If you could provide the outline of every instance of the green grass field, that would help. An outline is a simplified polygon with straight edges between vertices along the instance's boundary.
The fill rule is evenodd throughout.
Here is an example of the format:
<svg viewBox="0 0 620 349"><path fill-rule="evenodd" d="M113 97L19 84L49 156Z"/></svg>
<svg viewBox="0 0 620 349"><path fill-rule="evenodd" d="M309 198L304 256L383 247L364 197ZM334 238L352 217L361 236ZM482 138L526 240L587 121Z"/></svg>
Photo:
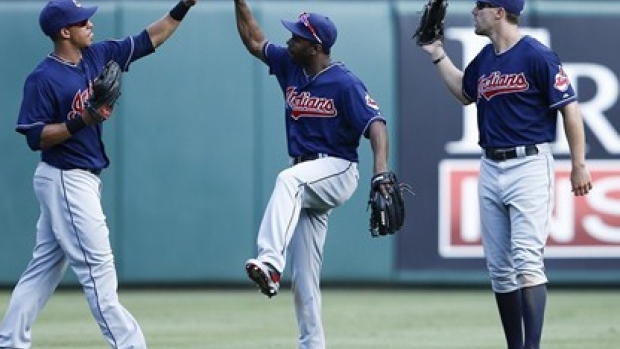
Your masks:
<svg viewBox="0 0 620 349"><path fill-rule="evenodd" d="M326 289L323 296L324 316L328 349L506 349L492 295L489 290L369 290ZM151 349L279 349L295 349L297 333L290 289L285 289L276 297L269 300L249 287L248 290L121 290L120 295L122 302L140 322ZM542 349L620 349L620 290L550 290ZM34 349L109 349L88 310L85 300L80 292L63 290L56 292L33 327ZM10 293L0 290L0 311L4 314Z"/></svg>

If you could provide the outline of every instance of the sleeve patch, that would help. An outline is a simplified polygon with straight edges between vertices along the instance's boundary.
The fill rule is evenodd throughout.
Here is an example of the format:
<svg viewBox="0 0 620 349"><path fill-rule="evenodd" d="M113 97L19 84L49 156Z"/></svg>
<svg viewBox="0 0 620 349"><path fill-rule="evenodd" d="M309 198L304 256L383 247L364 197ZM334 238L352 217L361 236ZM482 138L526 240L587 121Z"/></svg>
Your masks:
<svg viewBox="0 0 620 349"><path fill-rule="evenodd" d="M567 91L570 85L570 83L569 79L562 66L560 64L559 68L559 72L555 75L554 82L554 88L561 92L563 92Z"/></svg>
<svg viewBox="0 0 620 349"><path fill-rule="evenodd" d="M367 106L375 110L379 110L379 108L376 102L372 99L368 93L365 94L365 99Z"/></svg>

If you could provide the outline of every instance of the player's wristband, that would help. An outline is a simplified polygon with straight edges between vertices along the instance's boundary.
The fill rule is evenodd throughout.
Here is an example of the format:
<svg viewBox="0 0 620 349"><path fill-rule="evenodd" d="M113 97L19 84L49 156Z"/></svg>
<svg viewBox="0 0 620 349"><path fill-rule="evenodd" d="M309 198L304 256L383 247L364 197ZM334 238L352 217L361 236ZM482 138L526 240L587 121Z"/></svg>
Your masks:
<svg viewBox="0 0 620 349"><path fill-rule="evenodd" d="M65 124L70 134L73 135L87 126L84 120L81 115L78 115L74 118L66 121Z"/></svg>
<svg viewBox="0 0 620 349"><path fill-rule="evenodd" d="M434 60L433 59L433 64L436 65L440 62L447 57L447 54L444 52L440 57Z"/></svg>
<svg viewBox="0 0 620 349"><path fill-rule="evenodd" d="M181 21L189 11L190 7L188 6L181 0L170 11L169 14L172 18L178 21Z"/></svg>

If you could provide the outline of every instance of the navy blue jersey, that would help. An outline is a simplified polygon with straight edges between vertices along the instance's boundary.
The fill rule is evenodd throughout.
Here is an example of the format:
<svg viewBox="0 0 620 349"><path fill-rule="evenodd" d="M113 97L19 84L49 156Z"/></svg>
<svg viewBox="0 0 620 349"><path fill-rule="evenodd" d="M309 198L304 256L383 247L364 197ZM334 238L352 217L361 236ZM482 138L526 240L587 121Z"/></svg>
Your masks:
<svg viewBox="0 0 620 349"><path fill-rule="evenodd" d="M267 42L263 49L271 74L275 75L284 94L285 106L286 131L289 155L293 157L304 155L322 153L355 162L359 161L357 150L361 136L368 137L367 131L371 123L378 120L385 121L378 106L370 96L362 82L340 62L333 63L314 77L307 76L302 67L291 60L288 49Z"/></svg>
<svg viewBox="0 0 620 349"><path fill-rule="evenodd" d="M146 29L141 34L120 40L100 41L82 50L82 58L79 64L68 63L51 54L42 61L26 79L24 87L22 103L17 123L16 131L25 135L32 150L39 150L39 142L41 131L46 124L62 123L83 113L84 105L92 91L92 82L102 71L105 64L110 60L116 61L124 71L128 71L130 63L153 52L154 49ZM89 169L101 169L110 165L102 140L102 124L85 127L62 143L41 151L41 160L60 169L84 168Z"/></svg>
<svg viewBox="0 0 620 349"><path fill-rule="evenodd" d="M557 109L576 100L576 95L558 57L554 52L532 37L524 36L515 46L500 54L496 54L492 44L486 45L465 69L463 80L463 93L471 101L476 103L479 133L479 143L481 147L508 147L541 143L554 141L556 135Z"/></svg>

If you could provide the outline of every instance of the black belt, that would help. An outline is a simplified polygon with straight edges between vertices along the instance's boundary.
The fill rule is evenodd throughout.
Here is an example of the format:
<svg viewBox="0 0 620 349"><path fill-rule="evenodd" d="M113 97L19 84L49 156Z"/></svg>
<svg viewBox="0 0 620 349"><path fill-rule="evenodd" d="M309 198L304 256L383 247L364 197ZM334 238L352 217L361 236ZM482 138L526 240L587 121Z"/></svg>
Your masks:
<svg viewBox="0 0 620 349"><path fill-rule="evenodd" d="M485 148L484 150L486 158L496 161L503 161L511 159L517 158L518 156L517 148ZM528 145L524 147L525 154L526 156L535 155L539 153L538 148L534 145Z"/></svg>
<svg viewBox="0 0 620 349"><path fill-rule="evenodd" d="M91 173L97 176L99 176L101 174L102 170L100 169L92 169L82 168L78 168L78 169L86 171Z"/></svg>
<svg viewBox="0 0 620 349"><path fill-rule="evenodd" d="M328 157L329 155L323 153L319 153L317 154L311 154L303 155L295 157L292 158L293 165L294 165L307 161L315 160L321 158Z"/></svg>

